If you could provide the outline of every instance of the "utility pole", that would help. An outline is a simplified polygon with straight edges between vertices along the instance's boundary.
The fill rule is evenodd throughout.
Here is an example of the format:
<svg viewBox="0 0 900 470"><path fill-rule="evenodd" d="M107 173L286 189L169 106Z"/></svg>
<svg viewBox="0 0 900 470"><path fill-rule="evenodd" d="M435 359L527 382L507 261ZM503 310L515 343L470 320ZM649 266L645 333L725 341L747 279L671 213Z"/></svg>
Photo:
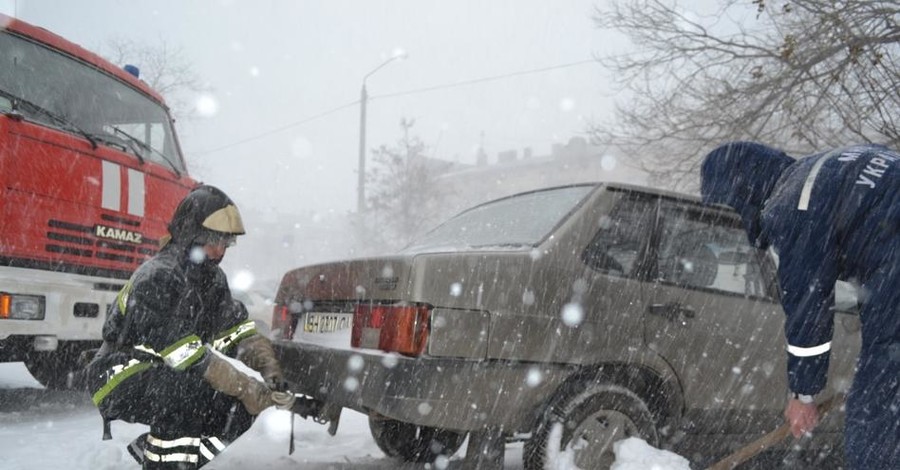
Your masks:
<svg viewBox="0 0 900 470"><path fill-rule="evenodd" d="M368 96L365 81L364 79L361 89L360 104L359 145L358 154L358 180L357 203L357 213L362 214L365 208L365 167L366 145L366 109Z"/></svg>
<svg viewBox="0 0 900 470"><path fill-rule="evenodd" d="M362 214L365 210L365 168L366 146L366 116L368 96L366 85L366 80L373 74L388 64L396 60L401 60L406 58L406 53L402 51L397 51L394 55L373 69L364 76L362 81L360 101L360 118L359 133L358 178L357 205L357 213Z"/></svg>

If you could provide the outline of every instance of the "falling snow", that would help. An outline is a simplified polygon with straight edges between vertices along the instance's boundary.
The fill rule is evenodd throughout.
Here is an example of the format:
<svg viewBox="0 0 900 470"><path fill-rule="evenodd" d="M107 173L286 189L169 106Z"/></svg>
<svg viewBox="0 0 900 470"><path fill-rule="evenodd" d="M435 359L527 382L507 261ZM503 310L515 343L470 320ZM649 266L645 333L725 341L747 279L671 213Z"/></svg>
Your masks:
<svg viewBox="0 0 900 470"><path fill-rule="evenodd" d="M378 350L351 350L347 331L295 335L294 342L350 353L332 370L335 395L376 395L369 387L385 387L399 394L429 381L428 372L456 381L430 396L390 396L408 405L407 416L438 418L456 387L468 394L454 410L485 423L496 416L492 408L523 392L543 405L513 412L551 422L545 470L575 470L587 439L561 444L565 429L558 421L610 430L608 409L588 407L613 402L639 423L645 406L677 393L679 411L774 411L777 425L786 385L780 312L741 229L717 212L715 223L684 213L703 210L692 199L689 212L667 195L649 209L626 206L637 191L620 189L602 205L574 189L561 203L544 205L538 196L517 207L506 205L464 213L463 222L441 226L404 254L378 257L393 240L374 242L364 208L352 208L357 189L356 177L372 178L354 163L364 126L369 125L369 148L392 141L400 112L416 114L430 160L451 168L443 176L461 186L459 207L443 207L432 215L441 220L470 205L543 186L601 180L640 184L647 181L623 155L608 154L581 136L592 113L613 103L597 95L597 72L565 75L512 74L489 89L464 80L499 76L496 71L551 65L570 53L591 57L616 41L577 49L565 37L590 44L597 33L588 14L596 2L572 2L572 8L534 2L547 19L521 15L509 22L490 7L467 17L487 30L516 37L505 41L513 53L491 54L488 62L464 64L494 42L451 25L452 42L414 15L362 17L354 27L321 27L339 17L334 13L312 28L294 27L307 12L266 16L267 29L291 36L275 45L268 36L233 26L252 24L264 10L224 0L216 7L232 21L213 21L208 10L183 17L203 20L202 40L164 26L185 24L182 15L160 14L165 4L142 13L136 28L124 6L93 2L118 15L70 13L69 7L38 1L0 3L51 28L58 26L84 44L97 43L117 27L185 39L196 65L205 72L204 83L185 98L192 119L178 122L193 178L225 186L252 223L224 267L235 295L240 295L261 329L272 320L275 290L285 270L334 263L335 270L297 279L306 297L317 287L355 299L374 299L386 305L429 305L442 309L425 323L429 358ZM14 470L38 468L106 469L135 468L124 446L147 426L115 422L112 441L100 441L100 418L84 394L46 390L18 362L0 364L0 466ZM345 408L336 437L329 436L325 426L271 408L262 413L252 428L208 468L215 469L462 469L467 445L451 456L441 455L431 464L406 464L385 455L370 435L367 415ZM689 459L632 437L615 441L613 470L687 470ZM834 325L841 338L831 365L845 374L829 377L828 394L850 388L855 344L849 334L859 331L859 315L845 314ZM320 298L283 298L294 317L310 312L352 316ZM524 432L506 446L504 469L521 469ZM670 442L680 442L696 423L678 423L660 431ZM394 58L407 56L401 38L410 45L411 61L372 74ZM646 380L655 369L665 370L674 386ZM419 377L398 377L412 360L426 372ZM363 274L353 271L349 257L372 260ZM872 294L862 289L845 305L854 308ZM450 104L463 105L461 116L439 114ZM633 379L633 390L616 383L599 391L589 387ZM393 380L374 383L369 372L378 369ZM81 181L95 190L105 183L95 175ZM371 94L348 104L361 83ZM452 48L423 54L419 43ZM562 23L567 34L532 34L553 28ZM206 260L202 248L188 254L195 264ZM455 375L476 363L482 375ZM372 217L379 231L387 225L380 213ZM292 431L297 453L286 455ZM515 171L539 168L516 181ZM808 441L794 441L791 450L804 450ZM440 365L429 371L423 365L436 358ZM366 25L382 22L378 35ZM377 402L359 408L379 412ZM900 346L887 352L900 359ZM12 101L0 102L7 115ZM320 36L293 36L311 30ZM682 18L701 18L687 10ZM443 82L447 88L422 88Z"/></svg>
<svg viewBox="0 0 900 470"><path fill-rule="evenodd" d="M450 295L454 297L459 297L462 293L462 284L457 282L450 285Z"/></svg>
<svg viewBox="0 0 900 470"><path fill-rule="evenodd" d="M584 309L578 304L569 303L564 306L562 310L561 317L564 324L570 327L575 327L581 324L584 319Z"/></svg>

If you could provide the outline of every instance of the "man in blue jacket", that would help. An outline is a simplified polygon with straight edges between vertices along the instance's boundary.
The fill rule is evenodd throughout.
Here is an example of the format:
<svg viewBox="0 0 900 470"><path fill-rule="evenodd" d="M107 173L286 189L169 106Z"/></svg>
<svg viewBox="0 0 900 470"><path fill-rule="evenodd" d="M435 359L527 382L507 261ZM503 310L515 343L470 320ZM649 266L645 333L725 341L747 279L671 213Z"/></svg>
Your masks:
<svg viewBox="0 0 900 470"><path fill-rule="evenodd" d="M900 464L900 274L900 154L879 145L864 145L842 148L796 160L778 150L757 143L735 142L718 147L705 157L701 169L703 202L729 205L739 212L751 243L763 249L771 245L779 257L778 275L786 318L788 384L792 395L784 413L795 437L812 431L819 419L814 396L825 387L833 328L833 295L836 280L852 280L860 286L862 345L854 381L848 397L845 430L845 451L848 465L854 469L897 469Z"/></svg>

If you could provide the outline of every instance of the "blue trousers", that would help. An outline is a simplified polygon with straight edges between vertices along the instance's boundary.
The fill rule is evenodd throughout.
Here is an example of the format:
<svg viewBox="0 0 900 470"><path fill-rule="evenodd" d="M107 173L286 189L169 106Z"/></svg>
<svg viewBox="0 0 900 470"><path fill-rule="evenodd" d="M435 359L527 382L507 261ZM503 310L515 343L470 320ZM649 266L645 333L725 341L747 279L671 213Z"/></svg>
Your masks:
<svg viewBox="0 0 900 470"><path fill-rule="evenodd" d="M849 468L855 470L900 470L900 243L894 243L894 248L888 250L878 269L874 270L862 286L863 307L861 311L862 333L862 346L853 384L847 400L845 431L845 456Z"/></svg>

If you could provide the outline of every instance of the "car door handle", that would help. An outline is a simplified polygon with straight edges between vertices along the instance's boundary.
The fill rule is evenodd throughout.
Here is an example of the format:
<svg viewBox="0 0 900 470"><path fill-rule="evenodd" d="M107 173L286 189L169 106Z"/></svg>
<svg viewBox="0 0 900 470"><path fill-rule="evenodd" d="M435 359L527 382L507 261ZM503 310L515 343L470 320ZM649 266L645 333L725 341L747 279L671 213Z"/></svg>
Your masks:
<svg viewBox="0 0 900 470"><path fill-rule="evenodd" d="M647 309L649 314L663 317L672 322L679 321L683 323L688 319L692 319L696 317L696 313L694 309L677 302L670 302L672 303L660 304L650 304Z"/></svg>

